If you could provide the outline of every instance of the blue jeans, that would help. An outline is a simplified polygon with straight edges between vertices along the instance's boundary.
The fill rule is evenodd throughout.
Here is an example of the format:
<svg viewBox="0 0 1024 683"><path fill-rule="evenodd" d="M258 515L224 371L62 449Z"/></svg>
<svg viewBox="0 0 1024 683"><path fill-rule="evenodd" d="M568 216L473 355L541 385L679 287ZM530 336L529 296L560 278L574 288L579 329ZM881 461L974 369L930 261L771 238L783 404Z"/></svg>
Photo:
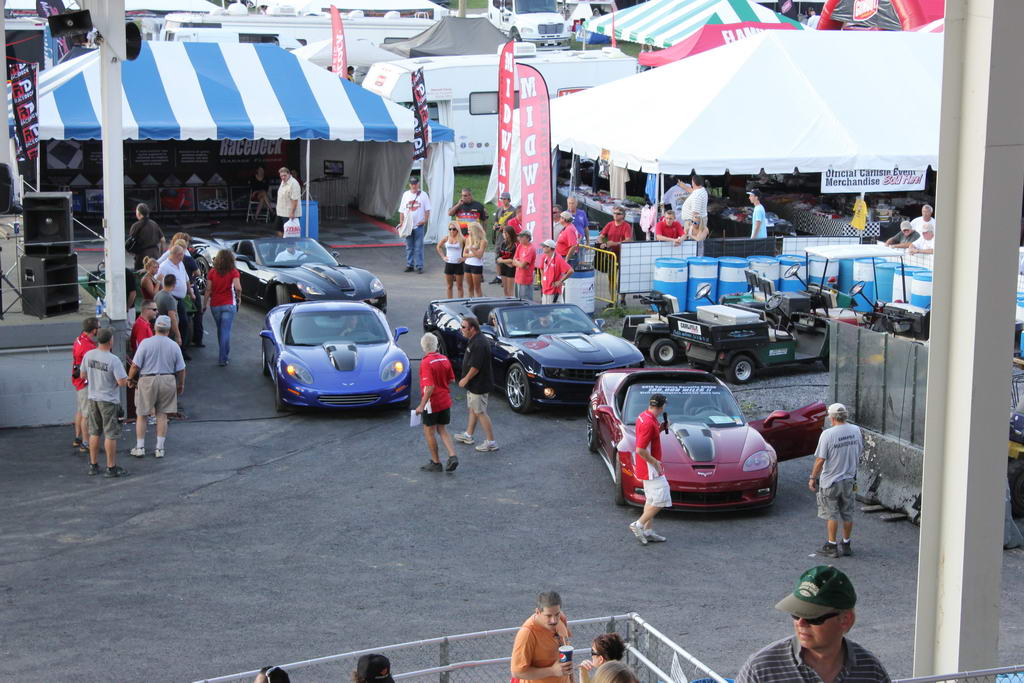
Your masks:
<svg viewBox="0 0 1024 683"><path fill-rule="evenodd" d="M423 247L426 224L422 224L415 227L409 236L405 238L406 245L405 248L407 266L422 270L424 265L423 260Z"/></svg>
<svg viewBox="0 0 1024 683"><path fill-rule="evenodd" d="M236 307L233 305L224 305L220 306L211 306L211 312L216 323L219 349L218 358L218 363L227 363L230 350L230 341L232 325L236 312Z"/></svg>

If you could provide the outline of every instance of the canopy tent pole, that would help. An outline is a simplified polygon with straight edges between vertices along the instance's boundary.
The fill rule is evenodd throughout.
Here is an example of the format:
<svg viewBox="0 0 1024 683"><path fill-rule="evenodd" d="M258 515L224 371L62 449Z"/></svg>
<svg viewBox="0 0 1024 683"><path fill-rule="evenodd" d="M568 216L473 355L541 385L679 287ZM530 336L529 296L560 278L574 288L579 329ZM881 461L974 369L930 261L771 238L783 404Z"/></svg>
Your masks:
<svg viewBox="0 0 1024 683"><path fill-rule="evenodd" d="M309 231L310 188L310 150L311 146L309 138L306 140L305 167L305 193L306 205L303 212L304 224L304 236L308 238L310 236Z"/></svg>

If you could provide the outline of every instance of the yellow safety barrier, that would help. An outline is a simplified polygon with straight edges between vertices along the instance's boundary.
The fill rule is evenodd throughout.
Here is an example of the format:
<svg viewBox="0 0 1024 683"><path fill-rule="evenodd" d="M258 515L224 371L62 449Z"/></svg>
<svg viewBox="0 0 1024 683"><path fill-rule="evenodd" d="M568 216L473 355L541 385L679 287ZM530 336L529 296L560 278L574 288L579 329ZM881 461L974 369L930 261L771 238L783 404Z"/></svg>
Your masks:
<svg viewBox="0 0 1024 683"><path fill-rule="evenodd" d="M619 267L617 254L611 251L581 244L579 248L579 267L591 266L595 271L595 299L606 302L611 305L616 305L618 300Z"/></svg>

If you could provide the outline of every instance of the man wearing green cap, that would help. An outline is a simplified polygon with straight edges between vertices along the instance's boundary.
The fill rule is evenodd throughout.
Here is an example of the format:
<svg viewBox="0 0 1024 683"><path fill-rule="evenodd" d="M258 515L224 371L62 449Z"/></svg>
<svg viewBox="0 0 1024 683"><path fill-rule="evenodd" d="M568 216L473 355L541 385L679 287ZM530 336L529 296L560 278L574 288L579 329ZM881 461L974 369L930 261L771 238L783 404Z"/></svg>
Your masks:
<svg viewBox="0 0 1024 683"><path fill-rule="evenodd" d="M890 678L884 667L870 651L845 637L855 622L856 593L848 577L836 567L819 565L803 573L792 592L776 604L775 608L792 616L795 635L773 643L750 657L737 676L736 683L791 683L800 681L830 683L890 683Z"/></svg>

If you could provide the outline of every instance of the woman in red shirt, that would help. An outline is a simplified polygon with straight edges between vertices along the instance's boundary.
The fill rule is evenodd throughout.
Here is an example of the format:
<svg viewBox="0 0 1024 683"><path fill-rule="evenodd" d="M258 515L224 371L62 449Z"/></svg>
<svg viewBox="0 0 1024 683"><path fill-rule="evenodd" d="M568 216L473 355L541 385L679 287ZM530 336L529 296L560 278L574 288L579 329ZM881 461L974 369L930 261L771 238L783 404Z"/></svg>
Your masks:
<svg viewBox="0 0 1024 683"><path fill-rule="evenodd" d="M234 317L241 299L240 275L235 266L234 254L228 249L222 249L215 256L212 269L208 273L208 285L206 289L205 304L211 311L216 323L218 338L219 354L218 365L227 366L230 349L230 336Z"/></svg>

